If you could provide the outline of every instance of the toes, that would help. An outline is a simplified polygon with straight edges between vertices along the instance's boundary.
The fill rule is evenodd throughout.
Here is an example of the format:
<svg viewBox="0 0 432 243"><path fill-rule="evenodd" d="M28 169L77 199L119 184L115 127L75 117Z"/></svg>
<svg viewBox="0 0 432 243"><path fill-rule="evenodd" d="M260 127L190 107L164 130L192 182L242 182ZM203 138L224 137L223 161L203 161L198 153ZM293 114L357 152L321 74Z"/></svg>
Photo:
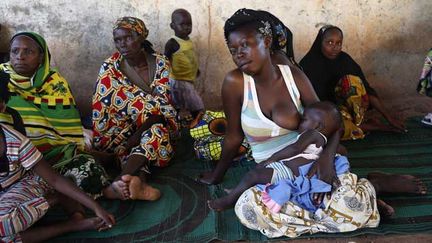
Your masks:
<svg viewBox="0 0 432 243"><path fill-rule="evenodd" d="M127 175L123 175L121 178L122 181L126 183L131 181L134 176L132 176L128 174Z"/></svg>

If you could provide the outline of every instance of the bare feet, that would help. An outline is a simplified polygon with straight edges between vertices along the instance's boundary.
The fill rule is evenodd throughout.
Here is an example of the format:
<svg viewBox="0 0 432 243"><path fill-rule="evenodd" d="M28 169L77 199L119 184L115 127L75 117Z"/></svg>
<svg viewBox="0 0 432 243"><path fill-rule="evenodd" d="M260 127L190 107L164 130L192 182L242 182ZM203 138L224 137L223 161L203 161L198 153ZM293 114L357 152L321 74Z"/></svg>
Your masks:
<svg viewBox="0 0 432 243"><path fill-rule="evenodd" d="M102 219L98 217L87 218L86 219L84 214L80 212L76 212L71 216L70 223L75 226L74 227L74 231L92 230L96 230L100 231L105 230L109 228Z"/></svg>
<svg viewBox="0 0 432 243"><path fill-rule="evenodd" d="M221 198L220 198L212 200L208 200L207 202L208 206L211 210L218 211L223 211L232 207L233 207L233 204L229 202L228 198L224 197L223 197Z"/></svg>
<svg viewBox="0 0 432 243"><path fill-rule="evenodd" d="M221 181L221 179L214 178L213 172L203 172L196 178L195 179L196 182L201 183L207 185L215 185L220 183Z"/></svg>
<svg viewBox="0 0 432 243"><path fill-rule="evenodd" d="M387 174L379 172L373 172L368 174L367 178L374 186L377 194L382 193L407 193L425 195L427 191L426 185L418 178L414 176L410 175Z"/></svg>
<svg viewBox="0 0 432 243"><path fill-rule="evenodd" d="M381 215L385 217L390 217L394 215L395 213L395 211L393 207L386 203L382 200L381 199L377 199L377 203L378 209Z"/></svg>
<svg viewBox="0 0 432 243"><path fill-rule="evenodd" d="M147 184L142 182L140 178L136 176L132 176L129 186L130 195L130 199L135 200L143 200L154 201L159 199L161 195L160 191L158 189L154 188Z"/></svg>
<svg viewBox="0 0 432 243"><path fill-rule="evenodd" d="M125 200L129 199L130 195L129 189L129 185L132 178L132 176L128 175L123 175L120 180L115 181L110 185L103 190L103 193L106 198L111 199L116 199Z"/></svg>

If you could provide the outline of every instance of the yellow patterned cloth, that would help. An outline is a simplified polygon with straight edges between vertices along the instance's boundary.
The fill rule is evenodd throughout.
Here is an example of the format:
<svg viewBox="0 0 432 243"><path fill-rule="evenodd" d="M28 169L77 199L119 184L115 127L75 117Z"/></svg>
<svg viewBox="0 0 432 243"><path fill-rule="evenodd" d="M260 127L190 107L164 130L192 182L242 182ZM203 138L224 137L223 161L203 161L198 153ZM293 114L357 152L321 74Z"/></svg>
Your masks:
<svg viewBox="0 0 432 243"><path fill-rule="evenodd" d="M364 120L365 113L369 106L369 97L366 91L366 89L361 79L357 76L350 75L346 75L340 79L335 89L336 102L339 109L341 113L343 119L344 133L342 140L349 140L362 139L365 135L363 131L359 126L361 125Z"/></svg>
<svg viewBox="0 0 432 243"><path fill-rule="evenodd" d="M346 173L338 176L341 182L341 186L333 190L331 196L324 199L323 206L314 213L305 210L291 202L286 203L281 209L279 213L273 213L262 201L262 193L258 188L253 187L245 191L238 200L235 206L235 212L241 223L250 229L257 230L269 238L285 236L293 238L307 233L311 234L319 232L333 233L353 231L362 228L369 228L378 227L380 220L380 216L377 207L375 190L371 183L365 179L358 179L356 175L351 173Z"/></svg>
<svg viewBox="0 0 432 243"><path fill-rule="evenodd" d="M0 71L8 73L11 77L8 87L12 95L10 100L8 106L17 110L22 117L28 138L43 152L47 151L56 146L72 143L76 143L81 150L84 148L84 136L80 116L69 86L66 80L57 72L51 71L44 81L40 86L36 86L33 79L19 75L13 69L10 63L4 63L0 65ZM6 114L0 114L0 121L12 125L12 120L10 116Z"/></svg>

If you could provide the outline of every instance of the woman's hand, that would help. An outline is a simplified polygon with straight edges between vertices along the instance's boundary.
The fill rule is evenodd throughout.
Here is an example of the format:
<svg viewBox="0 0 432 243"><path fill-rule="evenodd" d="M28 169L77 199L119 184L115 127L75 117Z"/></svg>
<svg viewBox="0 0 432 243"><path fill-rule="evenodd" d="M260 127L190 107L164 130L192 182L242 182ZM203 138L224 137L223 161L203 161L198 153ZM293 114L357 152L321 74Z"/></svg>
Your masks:
<svg viewBox="0 0 432 243"><path fill-rule="evenodd" d="M101 231L104 230L111 228L115 223L115 219L113 215L109 213L98 204L95 209L94 212L95 213L97 217L101 218L105 223L105 225L97 230Z"/></svg>

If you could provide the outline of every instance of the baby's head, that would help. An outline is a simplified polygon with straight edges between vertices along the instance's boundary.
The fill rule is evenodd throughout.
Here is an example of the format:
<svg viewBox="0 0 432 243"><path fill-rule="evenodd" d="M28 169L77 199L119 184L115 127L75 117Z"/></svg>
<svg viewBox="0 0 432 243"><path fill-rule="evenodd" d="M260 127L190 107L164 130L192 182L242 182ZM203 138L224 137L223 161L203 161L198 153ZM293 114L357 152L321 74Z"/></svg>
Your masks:
<svg viewBox="0 0 432 243"><path fill-rule="evenodd" d="M304 111L302 119L299 126L299 132L303 132L307 130L315 129L320 132L327 136L331 135L338 130L341 126L342 118L340 113L334 104L330 102L317 102L313 104L306 107Z"/></svg>
<svg viewBox="0 0 432 243"><path fill-rule="evenodd" d="M0 72L0 113L4 113L6 108L6 105L9 100L10 96L10 93L8 89L8 85L10 77L9 74L8 74L4 72Z"/></svg>
<svg viewBox="0 0 432 243"><path fill-rule="evenodd" d="M192 24L191 15L187 10L183 9L177 9L172 13L171 18L171 22L170 26L174 31L176 36L183 39L188 39L188 37L192 30Z"/></svg>

